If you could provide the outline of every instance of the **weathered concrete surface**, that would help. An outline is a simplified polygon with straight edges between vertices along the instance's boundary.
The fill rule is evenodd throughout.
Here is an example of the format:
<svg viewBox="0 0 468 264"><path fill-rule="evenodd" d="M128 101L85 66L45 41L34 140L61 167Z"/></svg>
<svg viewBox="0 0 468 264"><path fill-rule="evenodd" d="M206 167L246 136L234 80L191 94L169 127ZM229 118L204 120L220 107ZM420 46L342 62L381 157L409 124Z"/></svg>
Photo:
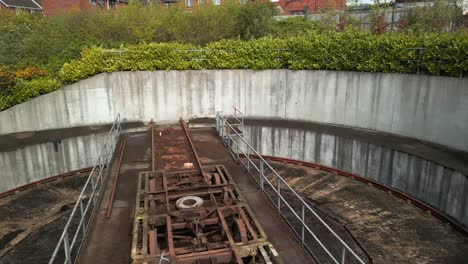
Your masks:
<svg viewBox="0 0 468 264"><path fill-rule="evenodd" d="M147 121L153 118L157 122L177 121L180 116L185 117L214 115L216 111L231 112L231 106L236 105L249 116L259 116L301 120L357 127L392 133L424 140L467 151L468 147L468 79L443 77L394 74L324 71L265 70L261 71L245 70L203 70L201 71L169 71L104 73L68 86L49 94L44 95L0 113L0 134L112 123L117 113L121 113L123 118L129 121Z"/></svg>
<svg viewBox="0 0 468 264"><path fill-rule="evenodd" d="M0 263L5 264L32 263L48 263L49 260L56 246L65 225L80 193L82 188L88 177L88 173L80 174L51 182L25 190L19 193L0 199ZM77 223L72 222L75 229ZM62 255L61 251L58 255Z"/></svg>
<svg viewBox="0 0 468 264"><path fill-rule="evenodd" d="M43 143L54 142L58 142L64 139L75 137L101 133L106 133L110 131L112 124L106 125L90 126L86 126L49 130L45 130L30 132L21 132L4 135L0 135L0 152L4 152L14 150L28 146ZM130 123L121 123L122 129L126 131L137 130L146 126L141 122L132 122Z"/></svg>
<svg viewBox="0 0 468 264"><path fill-rule="evenodd" d="M25 184L65 172L87 167L93 166L97 159L107 134L107 132L79 137L68 138L55 142L44 143L28 146L11 151L4 152L0 152L0 168L2 168L0 175L1 181L0 188L0 192L6 191Z"/></svg>
<svg viewBox="0 0 468 264"><path fill-rule="evenodd" d="M83 127L37 132L12 134L0 136L0 143L4 143L0 146L0 192L6 191L22 185L46 178L55 175L87 167L93 166L97 160L110 128L109 126L98 126L94 127ZM142 124L129 124L122 126L127 131L137 131ZM24 144L29 141L30 145Z"/></svg>
<svg viewBox="0 0 468 264"><path fill-rule="evenodd" d="M438 219L395 196L356 180L346 177L308 167L277 162L270 163L299 194L314 208L321 214L322 219L329 223L337 222L339 226L344 226L362 246L374 263L383 264L405 263L432 264L466 264L468 257L468 236L458 232Z"/></svg>
<svg viewBox="0 0 468 264"><path fill-rule="evenodd" d="M468 180L466 176L458 172L438 164L410 154L369 142L364 139L357 139L335 134L331 131L326 132L305 128L270 127L262 125L246 125L244 133L247 139L261 154L288 158L321 164L369 178L407 193L437 208L464 223L468 225Z"/></svg>

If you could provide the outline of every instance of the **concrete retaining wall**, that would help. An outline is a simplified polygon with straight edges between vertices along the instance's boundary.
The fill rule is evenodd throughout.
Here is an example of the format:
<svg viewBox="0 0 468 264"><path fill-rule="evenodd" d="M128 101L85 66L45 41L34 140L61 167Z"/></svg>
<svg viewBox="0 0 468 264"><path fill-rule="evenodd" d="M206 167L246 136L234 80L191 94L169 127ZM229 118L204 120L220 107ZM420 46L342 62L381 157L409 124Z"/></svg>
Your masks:
<svg viewBox="0 0 468 264"><path fill-rule="evenodd" d="M465 175L437 164L400 151L390 149L374 144L331 134L295 128L282 128L262 126L245 126L244 135L261 154L294 159L321 164L369 178L407 193L435 207L468 225L468 180Z"/></svg>
<svg viewBox="0 0 468 264"><path fill-rule="evenodd" d="M6 191L16 187L52 176L70 171L92 166L96 163L108 132L96 134L64 139L57 142L53 142L31 145L11 151L5 152L0 152L0 175L1 181L0 188L0 192Z"/></svg>
<svg viewBox="0 0 468 264"><path fill-rule="evenodd" d="M196 116L212 116L217 111L231 112L231 106L236 105L249 116L258 116L291 119L350 126L387 132L433 142L458 149L468 151L468 79L430 76L350 72L269 70L260 71L246 70L207 70L205 71L178 71L124 72L101 74L68 86L50 94L44 95L0 113L0 134L19 132L111 123L119 112L126 121L148 121L153 118L156 122L175 121L181 116L185 118Z"/></svg>
<svg viewBox="0 0 468 264"><path fill-rule="evenodd" d="M56 138L57 134L64 135L68 135L70 131L48 131L50 143L41 141L13 149L8 148L5 150L0 151L0 192L7 191L19 186L71 171L93 166L95 165L104 145L110 129L105 127L95 127L101 131L89 133L94 128L82 129L84 131L77 131L81 128L72 128L76 134L72 136ZM134 124L123 124L122 133L127 133L146 130L146 127L142 127ZM40 137L47 137L47 135L42 135Z"/></svg>

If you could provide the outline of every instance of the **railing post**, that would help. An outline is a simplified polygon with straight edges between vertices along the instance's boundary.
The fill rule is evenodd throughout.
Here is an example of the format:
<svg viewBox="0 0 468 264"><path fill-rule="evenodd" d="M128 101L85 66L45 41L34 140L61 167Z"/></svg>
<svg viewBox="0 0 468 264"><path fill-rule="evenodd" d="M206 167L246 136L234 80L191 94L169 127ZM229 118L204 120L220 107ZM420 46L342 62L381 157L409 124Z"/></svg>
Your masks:
<svg viewBox="0 0 468 264"><path fill-rule="evenodd" d="M346 248L343 244L342 257L341 264L345 264L346 257L345 253L346 255Z"/></svg>
<svg viewBox="0 0 468 264"><path fill-rule="evenodd" d="M305 206L306 205L302 204L302 214L301 218L302 224L301 241L303 246L305 245Z"/></svg>
<svg viewBox="0 0 468 264"><path fill-rule="evenodd" d="M259 181L261 190L264 191L264 166L263 161L264 160L260 159L260 164L259 162L260 168L260 177Z"/></svg>
<svg viewBox="0 0 468 264"><path fill-rule="evenodd" d="M237 151L236 149L237 160L240 160L239 153L239 138L237 135L236 140L236 141Z"/></svg>
<svg viewBox="0 0 468 264"><path fill-rule="evenodd" d="M220 117L219 123L220 129L219 133L220 137L223 137L224 127L224 120Z"/></svg>
<svg viewBox="0 0 468 264"><path fill-rule="evenodd" d="M82 224L83 238L83 240L86 236L86 228L85 224L86 225L84 212L82 199L80 198L79 197L80 201L80 208Z"/></svg>
<svg viewBox="0 0 468 264"><path fill-rule="evenodd" d="M278 200L277 204L278 208L278 210L281 214L281 191L280 193L281 189L281 181L279 177L277 177L278 181L278 191L277 189L278 195Z"/></svg>
<svg viewBox="0 0 468 264"><path fill-rule="evenodd" d="M91 183L92 189L95 189L94 175L90 175L91 179ZM96 166L94 170L92 170L92 173L95 173Z"/></svg>
<svg viewBox="0 0 468 264"><path fill-rule="evenodd" d="M216 114L216 120L215 118L216 122L216 131L218 134L219 136L219 117L220 113L218 111Z"/></svg>
<svg viewBox="0 0 468 264"><path fill-rule="evenodd" d="M250 172L250 149L247 145L246 155L247 161L247 171Z"/></svg>
<svg viewBox="0 0 468 264"><path fill-rule="evenodd" d="M71 258L71 254L70 250L69 241L68 233L69 232L65 231L64 239L64 243L65 259L66 257L65 263L70 264L72 263Z"/></svg>

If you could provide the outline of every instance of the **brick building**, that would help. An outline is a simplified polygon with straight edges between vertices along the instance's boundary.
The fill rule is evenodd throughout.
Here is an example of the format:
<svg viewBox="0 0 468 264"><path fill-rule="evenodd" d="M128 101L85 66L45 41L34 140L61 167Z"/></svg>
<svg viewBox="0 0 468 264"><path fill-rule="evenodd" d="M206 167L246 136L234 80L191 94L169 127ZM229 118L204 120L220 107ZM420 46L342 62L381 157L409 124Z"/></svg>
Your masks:
<svg viewBox="0 0 468 264"><path fill-rule="evenodd" d="M47 16L57 14L65 11L74 10L72 9L81 10L87 10L91 8L91 4L90 0L42 0L42 2L43 14Z"/></svg>
<svg viewBox="0 0 468 264"><path fill-rule="evenodd" d="M346 7L346 0L256 0L261 2L267 2L269 1L278 6L280 10L280 14L285 15L300 15L316 13L320 13L326 10L344 10ZM233 1L231 0L182 0L186 7L195 7L199 5L206 4L220 5L226 1ZM255 0L237 0L239 3L244 4ZM160 0L163 2L180 2L176 0Z"/></svg>
<svg viewBox="0 0 468 264"><path fill-rule="evenodd" d="M346 7L346 0L270 0L279 7L280 11L283 15L302 15L307 14L320 13L326 10L344 10Z"/></svg>
<svg viewBox="0 0 468 264"><path fill-rule="evenodd" d="M123 5L128 4L129 0L0 0L0 10L5 9L18 12L22 11L31 13L40 12L47 16L52 15L71 10L88 10L92 8L112 8L118 5ZM341 10L345 9L346 4L345 0L258 0L261 1L270 1L279 7L281 15L302 15L306 14L319 13L325 10ZM157 3L169 5L176 4L183 5L190 9L200 5L208 4L209 5L221 5L224 1L234 1L232 0L147 0L141 0L142 3ZM254 0L233 0L244 4Z"/></svg>

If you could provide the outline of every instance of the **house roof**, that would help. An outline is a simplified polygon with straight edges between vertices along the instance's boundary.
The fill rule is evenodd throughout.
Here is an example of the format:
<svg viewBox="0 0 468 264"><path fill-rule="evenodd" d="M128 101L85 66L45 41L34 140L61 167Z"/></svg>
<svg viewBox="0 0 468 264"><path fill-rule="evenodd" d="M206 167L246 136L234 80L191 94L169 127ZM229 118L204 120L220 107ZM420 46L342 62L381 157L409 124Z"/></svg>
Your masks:
<svg viewBox="0 0 468 264"><path fill-rule="evenodd" d="M38 10L42 10L42 7L36 2L32 0L0 0L0 3L4 4L7 7L18 8L31 9Z"/></svg>

